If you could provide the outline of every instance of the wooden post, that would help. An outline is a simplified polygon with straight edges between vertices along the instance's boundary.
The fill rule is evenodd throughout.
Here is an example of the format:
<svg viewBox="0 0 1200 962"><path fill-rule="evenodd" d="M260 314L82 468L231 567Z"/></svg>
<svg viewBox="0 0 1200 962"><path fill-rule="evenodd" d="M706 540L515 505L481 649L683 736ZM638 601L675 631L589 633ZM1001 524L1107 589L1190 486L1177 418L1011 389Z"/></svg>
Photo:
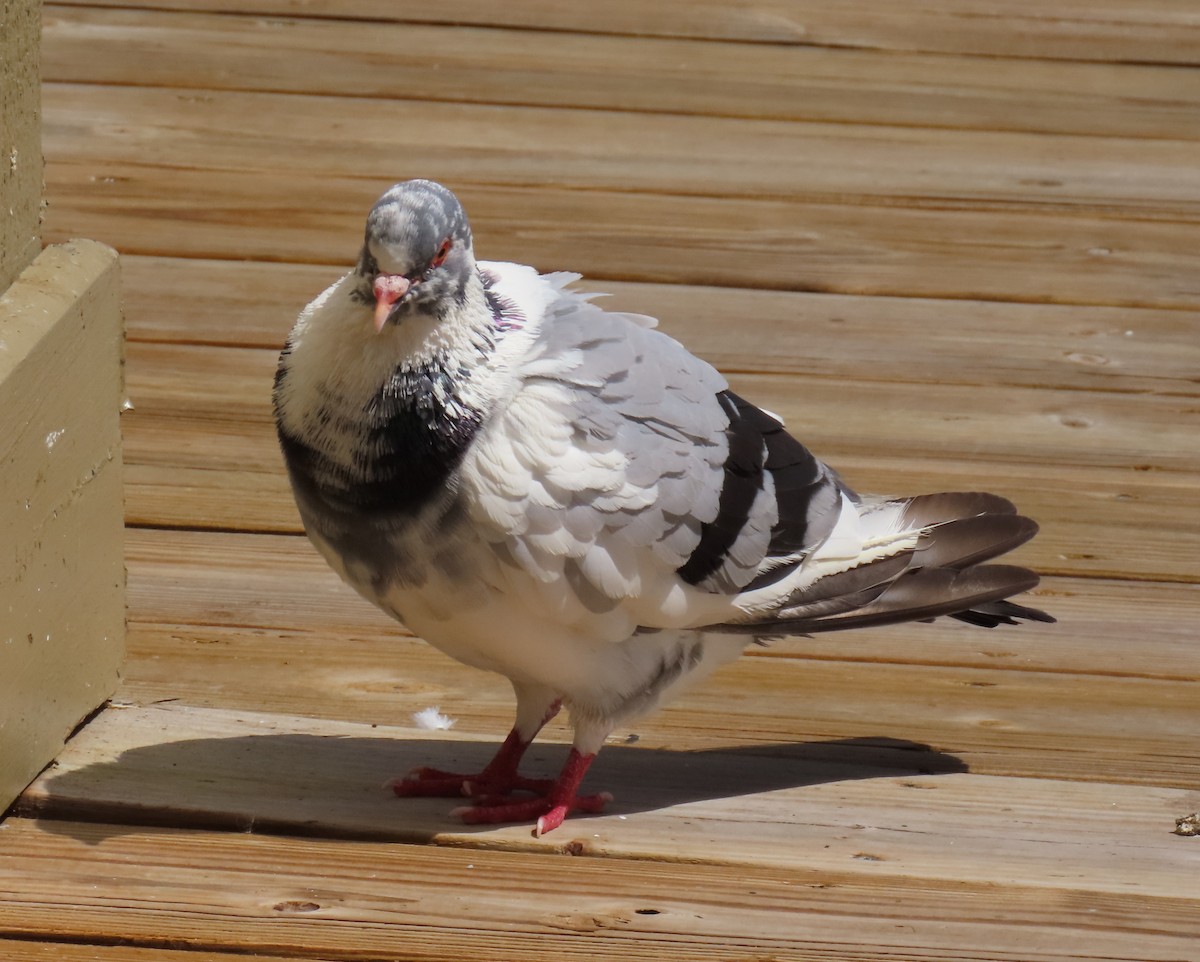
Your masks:
<svg viewBox="0 0 1200 962"><path fill-rule="evenodd" d="M36 0L0 0L0 203L0 291L5 290L21 270L31 262L40 249L40 211L43 183L43 166L40 138L40 95L39 72L40 2Z"/></svg>
<svg viewBox="0 0 1200 962"><path fill-rule="evenodd" d="M123 516L119 416L122 403L123 333L116 252L93 241L75 241L38 252L42 176L37 69L39 6L34 0L4 0L0 22L0 411L0 813L59 750L75 726L110 695L116 685L124 644Z"/></svg>

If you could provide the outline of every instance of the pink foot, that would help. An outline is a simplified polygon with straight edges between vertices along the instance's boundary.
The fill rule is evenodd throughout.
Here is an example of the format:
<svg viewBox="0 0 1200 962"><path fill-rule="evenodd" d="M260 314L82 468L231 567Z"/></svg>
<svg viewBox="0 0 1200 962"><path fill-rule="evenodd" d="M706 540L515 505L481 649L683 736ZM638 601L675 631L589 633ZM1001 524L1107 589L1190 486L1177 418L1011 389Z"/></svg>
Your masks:
<svg viewBox="0 0 1200 962"><path fill-rule="evenodd" d="M613 796L606 792L589 795L578 795L578 788L595 755L582 755L573 747L558 778L539 793L544 797L527 799L514 799L509 793L477 799L474 805L457 808L451 812L469 824L496 824L536 820L533 836L538 837L560 826L570 812L599 813Z"/></svg>
<svg viewBox="0 0 1200 962"><path fill-rule="evenodd" d="M614 798L609 792L602 792L590 795L574 796L568 801L556 801L549 797L525 799L514 799L510 796L504 796L480 799L473 805L456 808L449 814L459 817L467 824L500 824L536 820L533 835L539 837L560 826L571 811L592 814L602 812L605 805Z"/></svg>
<svg viewBox="0 0 1200 962"><path fill-rule="evenodd" d="M486 769L476 774L453 773L421 766L401 778L387 783L399 797L414 797L505 796L515 791L526 791L541 795L546 794L554 783L549 779L531 779L512 772L490 772Z"/></svg>
<svg viewBox="0 0 1200 962"><path fill-rule="evenodd" d="M526 779L518 774L518 766L531 740L522 737L515 726L491 761L481 772L474 774L453 773L426 767L414 769L402 778L392 780L388 784L399 797L455 797L488 794L506 794L516 790L524 790L542 794L549 790L550 781ZM556 703L546 715L548 721L558 709Z"/></svg>

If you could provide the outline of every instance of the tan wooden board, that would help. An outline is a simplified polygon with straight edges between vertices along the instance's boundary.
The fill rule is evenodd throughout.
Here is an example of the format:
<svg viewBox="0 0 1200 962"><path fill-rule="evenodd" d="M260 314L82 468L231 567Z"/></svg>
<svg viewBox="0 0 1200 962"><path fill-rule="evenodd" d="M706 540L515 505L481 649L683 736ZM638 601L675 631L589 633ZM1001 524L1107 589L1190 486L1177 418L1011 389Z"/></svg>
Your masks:
<svg viewBox="0 0 1200 962"><path fill-rule="evenodd" d="M762 0L733 4L723 0L674 0L650 4L629 0L587 6L539 0L497 6L489 0L461 0L449 15L444 8L410 0L322 0L301 5L300 12L322 18L360 18L364 20L513 26L539 30L692 37L719 40L743 40L786 45L809 45L894 50L928 50L990 55L1152 63L1196 64L1200 19L1189 0L1061 0L1051 7L1033 7L1023 0L968 0L951 4L896 5L885 0L859 0L834 4L813 0ZM295 15L299 10L292 0L114 0L93 0L95 5Z"/></svg>
<svg viewBox="0 0 1200 962"><path fill-rule="evenodd" d="M1096 213L989 210L949 201L934 209L490 185L452 183L470 213L480 258L530 263L542 270L575 270L599 278L827 292L1197 309L1200 293L1192 255L1200 237L1196 224L1111 219ZM64 140L52 132L47 151L48 212L45 233L51 239L86 233L101 235L125 253L323 263L345 262L357 256L365 213L389 182L409 176L442 174L428 164L408 165L401 150L382 179L273 169L211 171L193 148L173 169L89 157L82 132Z"/></svg>
<svg viewBox="0 0 1200 962"><path fill-rule="evenodd" d="M713 43L649 36L639 37L421 23L342 22L333 30L325 19L280 18L157 10L97 9L49 4L44 15L43 77L51 81L325 94L358 97L497 103L910 126L1011 130L1200 140L1200 77L1168 67L1029 60L1016 68L1006 59L897 52L886 58L871 50L750 43Z"/></svg>
<svg viewBox="0 0 1200 962"><path fill-rule="evenodd" d="M1172 833L1177 816L1195 808L1200 792L1185 789L987 776L957 770L950 759L924 773L920 754L909 764L799 752L765 755L753 750L678 751L635 746L607 746L587 783L609 785L617 797L605 815L568 821L564 831L535 840L528 825L466 827L446 814L454 799L398 800L381 782L401 766L432 760L444 767L480 765L496 745L467 730L443 732L163 705L111 709L97 718L23 797L18 813L127 824L134 835L157 822L333 837L407 841L512 851L557 852L570 845L589 855L693 865L711 864L984 883L1001 877L1010 885L1177 898L1200 865L1200 846ZM562 758L561 746L531 748L530 770Z"/></svg>
<svg viewBox="0 0 1200 962"><path fill-rule="evenodd" d="M576 287L612 295L598 302L608 310L627 310L660 318L660 328L724 371L815 374L838 379L1013 385L1166 394L1200 395L1200 312L815 294L583 280ZM122 259L127 325L130 339L279 349L301 307L350 267L211 260L134 255ZM745 324L753 321L755 336L747 339Z"/></svg>
<svg viewBox="0 0 1200 962"><path fill-rule="evenodd" d="M355 98L217 90L51 83L44 87L46 155L53 160L85 158L95 163L278 172L283 158L298 175L345 174L382 183L422 174L454 184L476 183L780 201L825 202L934 209L950 207L1026 212L1099 213L1105 217L1195 223L1200 219L1200 181L1195 142L1160 140L1150 149L1138 139L829 124L418 101L376 102ZM365 122L346 123L359 114Z"/></svg>
<svg viewBox="0 0 1200 962"><path fill-rule="evenodd" d="M80 241L45 249L0 296L0 813L56 754L78 723L100 705L117 686L124 649L125 616L121 436L118 422L123 386L123 348L119 274L116 252L96 242Z"/></svg>
<svg viewBox="0 0 1200 962"><path fill-rule="evenodd" d="M1100 957L1151 962L1182 959L1195 930L1187 897L1098 892L1062 879L1052 887L1009 885L1000 893L985 885L898 877L878 868L873 873L629 862L537 854L298 839L174 830L131 831L123 826L14 821L1 830L0 883L21 897L0 915L28 932L158 943L204 950L266 951L317 959L558 960L564 958L819 960L903 957L918 962L959 958L1013 962L1035 956L1048 962Z"/></svg>

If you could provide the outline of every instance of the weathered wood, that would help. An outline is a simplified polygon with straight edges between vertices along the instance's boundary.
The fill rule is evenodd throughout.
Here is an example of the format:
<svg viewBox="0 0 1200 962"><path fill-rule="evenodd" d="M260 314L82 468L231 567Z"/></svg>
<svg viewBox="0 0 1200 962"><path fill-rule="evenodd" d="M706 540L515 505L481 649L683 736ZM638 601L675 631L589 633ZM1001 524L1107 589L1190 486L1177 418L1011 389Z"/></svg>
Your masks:
<svg viewBox="0 0 1200 962"><path fill-rule="evenodd" d="M124 645L124 573L122 554L121 440L118 419L122 396L122 332L116 252L94 242L80 241L44 250L0 297L0 599L0 812L59 750L77 723L99 705L116 686Z"/></svg>
<svg viewBox="0 0 1200 962"><path fill-rule="evenodd" d="M1200 227L1194 224L1109 219L1098 215L970 209L952 202L935 209L758 200L452 183L471 214L479 256L533 264L542 270L574 270L598 278L848 293L1198 309L1200 297L1191 251L1200 244ZM44 232L50 238L97 231L129 254L333 263L350 261L360 246L363 214L386 185L402 177L430 175L437 167L405 163L407 148L393 155L387 176L368 180L337 173L309 174L300 171L195 169L198 157L191 145L180 169L76 156L88 141L81 131L68 142L57 138L47 147L47 178L53 198Z"/></svg>
<svg viewBox="0 0 1200 962"><path fill-rule="evenodd" d="M1010 211L1100 212L1105 218L1195 222L1200 219L1200 178L1193 142L1161 140L1149 152L1142 140L757 120L415 101L377 105L355 98L225 91L51 83L44 88L47 157L57 161L85 159L97 165L124 164L224 170L260 169L277 175L281 156L298 176L345 173L387 186L406 170L433 172L444 182L619 191L690 196L942 209L949 207ZM357 109L395 119L361 127L345 123Z"/></svg>
<svg viewBox="0 0 1200 962"><path fill-rule="evenodd" d="M897 52L887 58L865 50L751 43L713 43L648 36L617 36L503 28L411 23L341 22L332 30L326 20L119 9L107 10L49 4L45 12L44 73L46 80L145 86L202 86L211 89L553 106L964 129L992 129L1200 140L1200 78L1177 69L1151 66L1027 61L1015 69L1010 60Z"/></svg>
<svg viewBox="0 0 1200 962"><path fill-rule="evenodd" d="M774 373L808 373L837 379L1028 386L1185 395L1200 395L1200 312L853 296L583 280L576 287L612 294L599 303L609 310L628 310L660 318L660 328L722 370ZM301 307L349 267L135 256L125 256L122 266L127 288L125 307L130 339L279 349ZM745 325L752 318L756 336L747 338Z"/></svg>
<svg viewBox="0 0 1200 962"><path fill-rule="evenodd" d="M1063 878L1048 886L992 886L899 877L875 862L864 871L830 872L803 866L793 870L555 858L539 854L369 844L161 830L149 836L120 826L14 821L6 828L7 856L0 861L1 885L20 899L0 914L23 931L203 949L260 950L321 959L554 960L570 957L649 959L806 960L900 957L925 962L953 957L957 947L971 945L973 959L1013 962L1031 953L1049 962L1092 957L1152 962L1182 959L1195 930L1188 899L1140 892L1111 895ZM121 902L90 882L97 877L128 895Z"/></svg>
<svg viewBox="0 0 1200 962"><path fill-rule="evenodd" d="M0 957L18 962L229 962L246 956L327 960L649 958L1180 962L1200 943L1200 848L1171 829L1200 804L1197 550L1200 180L1194 160L1200 89L1195 63L1200 24L1193 0L1068 0L1035 10L1024 0L899 5L881 0L700 0L415 4L404 0L93 0L48 11L49 237L92 232L126 251L132 332L128 505L129 531L131 660L115 707L89 726L21 804L57 820L0 824ZM459 190L472 215L480 256L588 272L616 307L661 314L664 328L732 373L737 388L788 417L798 434L863 490L993 489L1013 497L1044 529L1017 557L1051 574L1032 597L1061 623L985 631L945 621L782 642L753 652L657 715L613 735L588 781L618 793L611 813L533 840L526 825L470 831L447 816L452 800L397 801L379 783L419 763L479 767L512 721L508 682L455 664L352 595L301 537L273 438L268 399L275 352L299 307L356 257L364 212L385 185L407 176L435 176ZM554 771L570 729L558 719L530 755L530 771ZM409 713L435 704L458 721L450 733L409 728Z"/></svg>
<svg viewBox="0 0 1200 962"><path fill-rule="evenodd" d="M152 822L241 829L549 853L578 847L581 855L606 856L614 873L626 874L618 859L656 858L664 865L738 865L778 871L986 883L1002 877L1008 885L1177 898L1200 864L1200 849L1170 832L1178 813L1194 802L1194 792L1177 789L989 776L965 773L954 759L925 752L879 751L872 757L837 756L837 744L764 756L758 749L693 752L608 745L588 783L609 785L617 796L607 815L568 822L564 833L534 840L528 826L464 826L446 815L454 799L398 800L381 782L397 766L430 760L445 767L480 765L495 746L468 731L438 732L297 719L274 714L232 713L168 706L108 710L83 732L23 797L19 813L140 826ZM538 746L531 750L530 770L557 762L563 748ZM1082 820L1091 842L1080 841ZM589 871L586 859L571 874ZM612 894L632 891L614 884Z"/></svg>
<svg viewBox="0 0 1200 962"><path fill-rule="evenodd" d="M1061 0L1050 7L1032 7L1023 0L969 0L952 4L896 5L885 0L830 4L815 0L760 0L732 5L724 0L676 0L648 4L633 0L618 0L593 7L538 0L496 6L491 0L459 0L452 12L414 0L322 0L299 5L290 0L154 0L92 0L96 5L292 15L301 12L311 16L382 21L503 25L544 30L691 37L718 40L742 40L785 45L809 45L894 50L927 50L1009 57L1017 56L1123 62L1195 64L1200 35L1200 18L1190 0Z"/></svg>

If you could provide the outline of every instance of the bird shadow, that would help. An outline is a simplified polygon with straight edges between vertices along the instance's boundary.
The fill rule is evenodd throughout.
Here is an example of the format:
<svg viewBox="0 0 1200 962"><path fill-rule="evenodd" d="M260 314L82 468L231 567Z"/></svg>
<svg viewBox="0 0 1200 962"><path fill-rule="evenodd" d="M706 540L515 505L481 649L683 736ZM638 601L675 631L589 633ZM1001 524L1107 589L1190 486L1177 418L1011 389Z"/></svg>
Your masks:
<svg viewBox="0 0 1200 962"><path fill-rule="evenodd" d="M397 798L382 782L419 764L460 771L480 771L496 750L493 742L456 739L368 737L282 733L180 740L127 749L113 759L47 773L17 806L16 814L44 819L43 828L95 845L112 836L177 827L387 841L428 842L448 833L459 835L494 830L494 826L468 826L449 816L449 808L462 803L447 799ZM605 746L584 784L584 791L606 789L616 797L605 813L624 816L707 800L739 797L843 781L967 772L968 766L959 758L916 742L880 737L800 743L766 743L688 751L620 745ZM534 745L521 769L528 774L554 774L566 755L566 745Z"/></svg>

